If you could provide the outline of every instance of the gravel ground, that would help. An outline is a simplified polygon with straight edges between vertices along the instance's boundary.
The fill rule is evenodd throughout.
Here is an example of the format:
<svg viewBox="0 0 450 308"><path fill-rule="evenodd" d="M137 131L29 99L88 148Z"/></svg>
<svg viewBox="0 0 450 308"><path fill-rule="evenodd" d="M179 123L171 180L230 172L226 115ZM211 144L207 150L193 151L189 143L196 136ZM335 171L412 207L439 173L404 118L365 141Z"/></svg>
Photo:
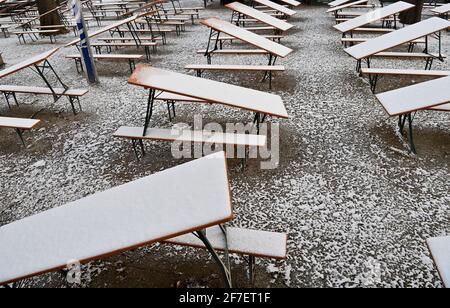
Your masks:
<svg viewBox="0 0 450 308"><path fill-rule="evenodd" d="M396 119L388 117L369 89L367 82L355 75L355 61L344 53L338 33L332 29L333 19L325 14L326 7L300 7L297 17L290 20L297 27L281 42L295 51L278 63L287 66L287 72L276 75L273 92L282 97L290 115L290 120L270 120L280 124L280 166L273 170L260 170L259 160L251 160L245 172L239 171L239 160L230 160L230 173L234 204L237 216L231 225L289 233L288 258L285 262L258 260L256 287L443 287L425 244L425 238L450 234L450 159L449 114L434 112L420 112L416 118L416 145L420 154L410 155L404 138L396 131ZM127 84L128 64L102 62L98 67L101 84L89 87L90 93L82 99L83 113L73 116L69 104L62 100L53 105L49 98L20 95L21 105L10 110L2 102L0 112L5 115L27 117L45 107L38 117L45 122L39 129L26 134L27 149L23 149L12 130L0 130L0 226L8 223L179 164L184 162L171 157L169 144L158 142L146 144L148 155L140 162L136 162L129 144L112 138L112 134L120 125L141 125L145 111L146 91ZM69 285L58 272L22 281L25 287L129 286L150 287L208 287L221 286L220 276L205 252L163 245L154 245L83 266L82 284ZM183 72L184 65L207 62L194 51L205 47L208 29L197 23L180 36L170 35L167 45L158 49L150 61L157 67ZM204 122L213 121L221 123L251 121L251 115L234 109L182 103L177 109L177 121L192 123L194 114L203 114ZM54 47L45 40L20 46L15 37L0 40L2 56L9 65ZM74 49L64 49L50 60L66 83L74 87L87 87L84 77L77 74L73 63L63 57ZM204 77L267 91L267 85L259 82L260 75L215 73ZM40 79L28 70L2 80L2 84L39 85ZM213 63L265 64L265 57L214 57ZM237 286L249 287L242 258L233 257L233 274ZM422 62L375 60L373 67L423 68ZM383 91L410 84L410 79L390 79L381 80L378 88ZM231 13L213 2L201 16L219 16L228 20ZM156 107L153 126L170 127L163 104ZM57 39L60 46L74 38L68 35ZM449 34L443 36L445 53L449 52ZM446 62L435 64L434 69L450 69ZM199 1L183 1L188 5L199 5Z"/></svg>

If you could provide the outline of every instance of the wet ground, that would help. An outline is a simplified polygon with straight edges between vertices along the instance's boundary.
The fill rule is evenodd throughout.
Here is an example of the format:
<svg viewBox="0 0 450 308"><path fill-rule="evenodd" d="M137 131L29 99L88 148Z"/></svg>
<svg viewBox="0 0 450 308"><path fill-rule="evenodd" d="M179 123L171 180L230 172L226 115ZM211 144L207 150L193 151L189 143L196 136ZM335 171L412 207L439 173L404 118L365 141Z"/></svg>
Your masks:
<svg viewBox="0 0 450 308"><path fill-rule="evenodd" d="M435 112L419 112L415 119L417 155L409 155L406 139L397 132L396 119L389 118L370 90L367 82L355 73L355 61L344 53L339 33L332 29L333 19L325 13L326 7L300 7L296 17L288 20L296 26L281 43L294 49L294 53L278 61L288 69L285 73L276 75L273 92L281 96L290 115L288 120L269 119L280 126L280 165L274 170L260 170L260 160L251 160L245 172L241 172L238 160L230 160L230 174L236 218L231 225L289 233L287 261L258 260L255 287L442 287L425 243L427 237L450 234L450 125L449 114ZM44 107L38 117L44 121L39 129L26 134L27 149L22 147L13 131L0 129L0 226L184 162L171 157L170 144L159 142L146 143L147 155L138 163L128 143L113 138L112 134L120 125L141 125L145 113L146 91L127 84L128 64L101 62L98 66L101 84L89 87L90 93L82 99L83 113L73 116L68 102L62 100L53 105L48 98L19 95L21 106L8 110L6 103L0 104L0 113L9 116L28 117ZM82 284L68 284L59 272L23 281L22 285L28 287L59 287L78 286L103 287L211 287L222 285L218 270L203 251L163 245L154 245L83 266ZM166 46L160 47L150 61L155 66L183 73L183 65L207 62L194 51L206 47L208 29L197 23L180 36L170 35ZM194 114L202 114L204 123L247 122L253 120L251 114L224 107L189 104L180 104L177 108L177 122L193 123ZM19 45L16 37L0 40L3 57L8 66L53 47L45 39L33 44ZM87 87L84 77L76 73L74 63L63 56L76 50L68 48L51 58L51 62L67 84L73 87ZM205 73L206 78L267 91L267 84L259 83L262 76L246 73ZM24 71L2 80L2 84L40 85L40 79L31 72ZM266 64L265 57L214 57L212 63ZM244 260L234 257L233 275L237 286L251 286L246 276ZM375 60L373 67L424 68L422 61L395 61ZM386 78L380 82L378 89L383 91L411 84L411 79ZM157 106L152 125L160 127L171 127L162 103ZM228 20L232 13L213 2L201 16L219 16ZM449 34L445 33L443 38L445 54L450 51ZM450 70L448 62L434 64L435 69ZM60 46L74 38L68 35L57 39ZM198 1L186 1L187 5L199 5Z"/></svg>

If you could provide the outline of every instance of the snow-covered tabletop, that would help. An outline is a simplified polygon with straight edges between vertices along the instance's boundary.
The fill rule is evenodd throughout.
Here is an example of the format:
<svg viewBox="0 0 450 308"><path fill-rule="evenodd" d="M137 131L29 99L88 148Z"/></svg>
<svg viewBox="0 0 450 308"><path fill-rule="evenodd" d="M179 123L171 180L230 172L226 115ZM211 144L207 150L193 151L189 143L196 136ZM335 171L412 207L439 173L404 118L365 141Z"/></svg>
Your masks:
<svg viewBox="0 0 450 308"><path fill-rule="evenodd" d="M427 240L427 242L439 272L444 284L448 288L450 288L450 236L445 237L441 237L431 238Z"/></svg>
<svg viewBox="0 0 450 308"><path fill-rule="evenodd" d="M42 62L47 59L59 50L59 48L55 48L50 50L34 56L27 59L19 63L0 71L0 78L2 78L15 73L21 70L36 64L38 64Z"/></svg>
<svg viewBox="0 0 450 308"><path fill-rule="evenodd" d="M266 38L260 35L256 34L241 27L239 27L229 22L216 17L215 17L200 21L200 23L213 29L219 32L221 32L248 43L253 46L260 49L265 50L271 54L276 56L283 57L283 58L290 54L293 50Z"/></svg>
<svg viewBox="0 0 450 308"><path fill-rule="evenodd" d="M150 88L162 91L191 97L204 100L210 103L216 103L274 116L274 117L287 118L288 114L284 104L280 96L255 90L224 83L165 70L148 66L143 64L139 64L129 79L128 83L146 88Z"/></svg>
<svg viewBox="0 0 450 308"><path fill-rule="evenodd" d="M345 33L368 24L375 22L394 15L409 9L416 7L412 4L401 1L389 5L372 11L370 11L365 14L334 26L334 28L341 32Z"/></svg>
<svg viewBox="0 0 450 308"><path fill-rule="evenodd" d="M225 5L225 7L255 19L275 28L281 31L286 31L290 29L294 26L281 19L277 18L251 7L239 2L234 2L229 4Z"/></svg>
<svg viewBox="0 0 450 308"><path fill-rule="evenodd" d="M214 154L84 198L76 201L9 224L0 228L0 284L41 273L64 267L73 260L84 261L156 242L229 221L233 218L226 162L224 151Z"/></svg>
<svg viewBox="0 0 450 308"><path fill-rule="evenodd" d="M255 2L261 5L266 6L272 9L279 11L288 16L292 16L296 14L296 11L295 11L277 3L267 0L255 0Z"/></svg>
<svg viewBox="0 0 450 308"><path fill-rule="evenodd" d="M358 60L363 59L381 52L426 36L446 29L450 27L450 21L448 21L438 17L433 17L428 19L381 36L375 38L346 49L345 50L349 55Z"/></svg>
<svg viewBox="0 0 450 308"><path fill-rule="evenodd" d="M450 88L450 76L437 79L390 91L376 95L376 96L387 112L391 116L399 115L433 107L445 104L450 102L450 91L447 90ZM435 108L436 110L440 110L439 108Z"/></svg>

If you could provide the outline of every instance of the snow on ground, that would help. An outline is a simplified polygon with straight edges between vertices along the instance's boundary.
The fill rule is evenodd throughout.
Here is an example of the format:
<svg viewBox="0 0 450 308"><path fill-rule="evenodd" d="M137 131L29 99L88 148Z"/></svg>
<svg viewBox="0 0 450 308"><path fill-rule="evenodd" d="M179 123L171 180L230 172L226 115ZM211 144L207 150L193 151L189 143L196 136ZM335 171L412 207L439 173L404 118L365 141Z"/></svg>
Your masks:
<svg viewBox="0 0 450 308"><path fill-rule="evenodd" d="M282 43L296 50L289 58L278 61L289 69L275 78L273 92L281 96L291 116L289 120L270 120L280 124L281 144L281 164L276 170L260 170L258 160L252 160L245 172L240 172L238 160L230 160L230 173L236 217L232 225L288 233L288 260L284 262L258 260L256 287L289 287L442 287L426 246L426 238L450 234L450 165L450 121L447 113L421 112L416 115L416 143L419 155L408 155L405 141L396 131L396 119L388 117L371 92L367 83L355 74L355 61L343 52L339 34L332 29L333 19L325 14L325 7L301 7L298 16L289 21L297 26ZM39 129L26 134L27 149L23 149L13 130L0 129L0 226L5 224L182 163L170 156L170 144L160 142L146 143L147 156L137 163L129 143L112 138L112 134L120 125L142 125L145 112L146 91L127 84L128 64L101 62L98 67L101 83L91 87L88 95L81 100L83 112L74 117L64 98L53 106L49 98L20 95L21 105L10 110L2 103L0 110L3 115L27 117L44 107L39 117L44 123ZM83 266L82 286L221 286L220 277L213 263L203 261L208 255L201 251L165 245L155 245ZM152 65L182 73L185 64L206 63L205 59L194 51L204 48L209 30L197 23L180 36L169 35L167 44L152 55ZM191 123L195 114L203 114L204 122L213 121L221 123L251 121L251 115L232 108L181 103L177 108L177 121ZM45 39L33 44L19 45L16 37L0 40L2 56L9 65L54 47ZM73 87L87 87L84 78L76 72L74 63L62 57L75 51L64 49L50 60L66 83ZM259 83L260 75L213 73L204 77L266 91L268 85ZM24 281L23 286L69 286L58 273L45 275ZM39 85L40 79L30 71L24 71L2 80L2 84ZM265 57L214 57L213 63L265 64ZM422 68L423 62L375 60L374 67ZM171 127L163 104L157 106L152 122L155 127ZM228 20L232 14L214 2L201 16L219 16ZM248 286L242 260L235 257L235 278L239 286ZM379 89L386 90L409 84L408 79L389 79L380 81ZM444 33L444 52L449 53L449 33ZM449 64L436 62L433 68L450 70ZM69 42L73 36L58 38L58 45ZM199 1L182 1L188 5L200 5Z"/></svg>

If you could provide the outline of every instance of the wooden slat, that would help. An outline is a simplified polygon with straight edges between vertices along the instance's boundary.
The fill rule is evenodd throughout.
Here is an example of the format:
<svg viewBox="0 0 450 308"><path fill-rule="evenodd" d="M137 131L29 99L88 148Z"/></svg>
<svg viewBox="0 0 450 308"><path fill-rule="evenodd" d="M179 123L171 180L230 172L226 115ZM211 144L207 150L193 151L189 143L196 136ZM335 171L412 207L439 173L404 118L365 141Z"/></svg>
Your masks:
<svg viewBox="0 0 450 308"><path fill-rule="evenodd" d="M143 127L128 127L122 126L112 136L117 137L131 139L143 139L148 140L188 142L197 143L217 144L243 146L261 147L266 145L266 136L261 135L247 134L224 133L220 132L197 131L187 130L155 128L148 128L145 135L143 137Z"/></svg>
<svg viewBox="0 0 450 308"><path fill-rule="evenodd" d="M7 128L15 128L25 130L29 130L33 128L41 122L40 120L34 119L15 118L11 117L1 117L0 115L0 127Z"/></svg>
<svg viewBox="0 0 450 308"><path fill-rule="evenodd" d="M353 2L345 3L341 5L333 7L327 10L327 13L333 13L337 11L338 11L351 7L355 5L360 5L368 2L368 0L360 0Z"/></svg>
<svg viewBox="0 0 450 308"><path fill-rule="evenodd" d="M38 94L46 95L50 95L54 93L48 88L40 87L24 86L4 85L0 85L0 91L5 92L26 93L40 95ZM72 96L81 96L85 95L88 91L87 89L71 89L57 88L53 88L53 89L57 95Z"/></svg>
<svg viewBox="0 0 450 308"><path fill-rule="evenodd" d="M230 253L235 253L252 256L279 259L285 259L287 250L286 247L287 238L286 234L275 232L271 232L238 228L228 227L227 231L228 249ZM185 235L164 241L167 243L192 247L199 248L205 248L204 244L196 237L190 233ZM222 230L218 227L211 227L206 230L206 233L213 247L219 251L223 251L226 246L223 237Z"/></svg>
<svg viewBox="0 0 450 308"><path fill-rule="evenodd" d="M284 71L286 67L282 66L257 65L218 65L210 64L212 65L202 64L194 64L190 65L186 65L185 68L187 70L219 70L242 71Z"/></svg>

